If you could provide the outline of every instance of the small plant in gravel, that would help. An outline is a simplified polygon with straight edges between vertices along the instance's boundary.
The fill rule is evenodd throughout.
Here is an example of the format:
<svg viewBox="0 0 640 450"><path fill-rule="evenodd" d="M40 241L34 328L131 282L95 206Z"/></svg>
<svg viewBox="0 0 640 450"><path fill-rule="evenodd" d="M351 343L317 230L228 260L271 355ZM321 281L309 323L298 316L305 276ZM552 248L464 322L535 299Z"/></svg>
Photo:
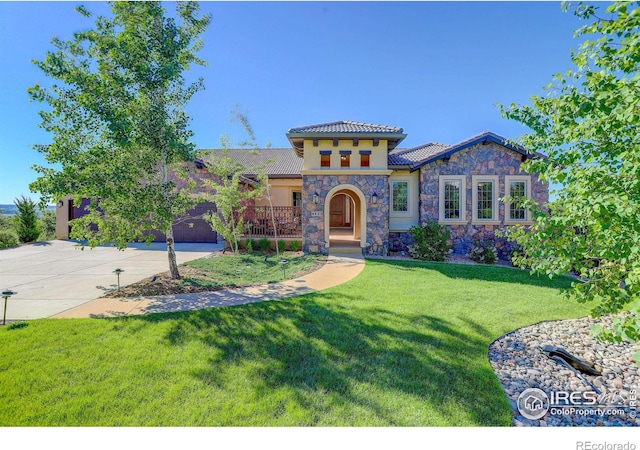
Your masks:
<svg viewBox="0 0 640 450"><path fill-rule="evenodd" d="M472 247L469 252L469 258L474 261L478 263L487 264L495 264L497 260L497 251L493 243L489 241L478 240L473 243Z"/></svg>

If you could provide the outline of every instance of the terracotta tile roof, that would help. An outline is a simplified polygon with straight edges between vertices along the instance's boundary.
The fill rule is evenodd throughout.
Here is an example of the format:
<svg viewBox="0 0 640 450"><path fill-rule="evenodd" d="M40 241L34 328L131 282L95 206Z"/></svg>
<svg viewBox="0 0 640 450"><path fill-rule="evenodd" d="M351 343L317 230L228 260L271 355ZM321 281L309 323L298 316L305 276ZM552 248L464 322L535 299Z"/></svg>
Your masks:
<svg viewBox="0 0 640 450"><path fill-rule="evenodd" d="M454 153L479 143L494 142L527 156L527 151L519 145L515 144L500 136L490 132L484 132L453 145L437 143L430 143L411 148L395 149L391 150L388 155L388 164L390 168L407 168L413 171L427 164L443 158L449 157ZM248 168L265 166L267 174L272 177L301 177L300 172L303 166L303 159L294 148L263 148L261 149L229 149L228 153L234 159ZM221 148L211 150L202 150L198 152L196 164L205 163L217 154L222 154ZM319 128L335 126L342 126L347 122L335 122L331 124L314 125ZM380 126L353 122L348 123L353 124L375 127ZM537 152L533 157L547 157ZM249 171L246 175L253 175Z"/></svg>
<svg viewBox="0 0 640 450"><path fill-rule="evenodd" d="M421 162L426 159L435 157L441 153L445 152L449 146L444 144L436 143L430 143L407 149L396 149L389 153L388 158L388 166L408 166L412 168Z"/></svg>
<svg viewBox="0 0 640 450"><path fill-rule="evenodd" d="M293 148L264 148L260 149L228 149L229 156L249 169L246 175L252 175L251 169L265 165L266 173L273 177L282 176L293 177L291 176L299 177L303 166L303 159L297 156ZM208 150L199 150L197 156L201 160L205 163L217 155L221 155L224 150L218 149L210 149Z"/></svg>
<svg viewBox="0 0 640 450"><path fill-rule="evenodd" d="M326 123L299 127L289 129L288 133L370 133L403 133L403 129L399 127L386 126L352 121L338 121Z"/></svg>

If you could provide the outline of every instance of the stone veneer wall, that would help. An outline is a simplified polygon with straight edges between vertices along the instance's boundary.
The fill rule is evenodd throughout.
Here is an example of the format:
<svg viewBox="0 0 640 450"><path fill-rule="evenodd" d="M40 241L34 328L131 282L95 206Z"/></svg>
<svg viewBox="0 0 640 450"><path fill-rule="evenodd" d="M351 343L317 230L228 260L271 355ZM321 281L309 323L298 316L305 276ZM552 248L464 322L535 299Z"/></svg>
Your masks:
<svg viewBox="0 0 640 450"><path fill-rule="evenodd" d="M389 251L393 253L408 252L408 247L413 244L413 240L411 236L408 231L393 231L389 233Z"/></svg>
<svg viewBox="0 0 640 450"><path fill-rule="evenodd" d="M325 245L324 239L325 233L325 223L324 210L325 202L331 200L326 197L330 190L339 185L351 185L357 187L365 197L367 211L366 224L360 224L363 228L360 232L365 233L367 246L363 249L363 253L381 255L386 256L388 251L389 221L389 175L303 175L303 212L302 217L303 251L327 253L328 249ZM378 201L375 205L371 203L371 195L375 192L378 197ZM317 204L313 203L312 196L316 191L319 195L319 200ZM320 215L313 215L314 211L319 211ZM356 203L356 214L360 213ZM345 186L345 191L352 188Z"/></svg>
<svg viewBox="0 0 640 450"><path fill-rule="evenodd" d="M449 161L440 160L422 167L420 175L420 222L425 223L429 220L439 220L439 175L466 175L466 224L456 225L448 225L454 254L467 254L475 240L489 240L494 241L500 258L508 258L510 253L510 244L501 238L496 238L494 233L498 229L504 229L505 203L499 201L498 214L500 225L487 225L471 224L472 208L472 175L498 175L498 198L503 198L505 194L505 175L528 175L520 171L521 159L523 155L494 143L488 143L487 145L479 144L463 150L452 155ZM539 181L537 175L531 173L531 196L540 204L546 204L549 198L548 185Z"/></svg>

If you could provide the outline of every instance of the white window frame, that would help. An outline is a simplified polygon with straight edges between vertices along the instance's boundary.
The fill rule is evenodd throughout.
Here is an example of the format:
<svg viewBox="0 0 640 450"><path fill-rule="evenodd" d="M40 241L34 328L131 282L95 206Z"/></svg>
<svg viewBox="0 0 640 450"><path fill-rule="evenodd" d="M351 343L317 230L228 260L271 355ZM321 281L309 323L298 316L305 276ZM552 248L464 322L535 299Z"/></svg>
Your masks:
<svg viewBox="0 0 640 450"><path fill-rule="evenodd" d="M497 224L500 222L498 205L499 191L499 177L495 175L472 175L472 223L491 224ZM478 218L478 183L482 182L490 182L493 184L492 193L492 218L488 219L482 219Z"/></svg>
<svg viewBox="0 0 640 450"><path fill-rule="evenodd" d="M531 198L531 176L527 175L514 175L512 176L505 176L505 223L523 223L531 221L530 211L527 209L525 209L525 219L514 219L510 217L511 210L510 209L511 204L510 193L510 186L511 182L525 182L525 198Z"/></svg>
<svg viewBox="0 0 640 450"><path fill-rule="evenodd" d="M390 188L391 202L390 207L391 213L395 216L403 216L410 215L412 211L412 184L410 178L395 178L390 180ZM405 183L407 186L407 211L397 211L393 209L394 205L394 193L393 184L396 183Z"/></svg>
<svg viewBox="0 0 640 450"><path fill-rule="evenodd" d="M439 191L438 195L439 201L439 222L449 224L467 224L467 215L466 194L467 190L466 181L466 175L441 175L439 178ZM445 186L448 181L456 181L460 183L460 218L454 219L445 219Z"/></svg>

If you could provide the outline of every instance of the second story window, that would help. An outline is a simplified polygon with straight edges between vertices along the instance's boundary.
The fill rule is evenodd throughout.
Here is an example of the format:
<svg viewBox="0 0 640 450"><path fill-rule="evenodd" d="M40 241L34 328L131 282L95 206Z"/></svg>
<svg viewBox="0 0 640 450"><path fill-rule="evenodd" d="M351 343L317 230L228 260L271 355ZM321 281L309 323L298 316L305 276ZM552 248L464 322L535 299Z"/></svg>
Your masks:
<svg viewBox="0 0 640 450"><path fill-rule="evenodd" d="M331 163L331 151L320 151L320 162L321 167L330 167Z"/></svg>
<svg viewBox="0 0 640 450"><path fill-rule="evenodd" d="M365 168L371 167L370 166L370 159L371 151L360 151L360 167Z"/></svg>
<svg viewBox="0 0 640 450"><path fill-rule="evenodd" d="M350 157L351 151L340 151L340 166L343 168L349 168L350 166Z"/></svg>

